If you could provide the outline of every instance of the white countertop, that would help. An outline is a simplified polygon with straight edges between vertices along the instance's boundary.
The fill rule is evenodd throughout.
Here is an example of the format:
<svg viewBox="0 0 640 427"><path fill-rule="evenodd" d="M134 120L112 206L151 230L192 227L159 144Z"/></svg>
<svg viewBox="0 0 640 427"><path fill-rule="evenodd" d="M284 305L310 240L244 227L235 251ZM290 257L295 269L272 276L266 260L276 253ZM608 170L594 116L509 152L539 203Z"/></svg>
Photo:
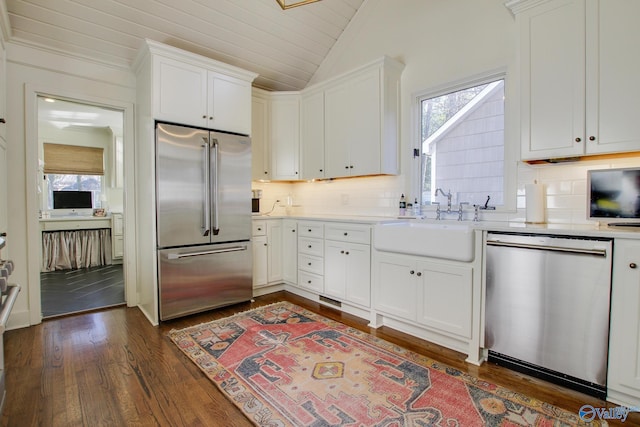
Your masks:
<svg viewBox="0 0 640 427"><path fill-rule="evenodd" d="M470 221L442 220L416 219L412 217L372 216L348 215L318 214L282 215L258 215L254 214L253 219L284 219L330 221L343 222L363 223L372 225L400 221L415 221L448 224L465 224L473 228L489 231L500 232L544 234L613 238L640 239L640 227L610 227L606 225L588 224L549 223L541 224L532 224L521 222L480 221L476 222Z"/></svg>

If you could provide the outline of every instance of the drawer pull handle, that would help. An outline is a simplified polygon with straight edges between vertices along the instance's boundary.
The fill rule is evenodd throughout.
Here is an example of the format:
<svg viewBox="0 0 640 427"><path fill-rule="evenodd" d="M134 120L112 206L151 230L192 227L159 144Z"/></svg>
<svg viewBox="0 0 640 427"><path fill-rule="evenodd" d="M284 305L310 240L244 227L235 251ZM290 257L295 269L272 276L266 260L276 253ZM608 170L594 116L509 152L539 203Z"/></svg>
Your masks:
<svg viewBox="0 0 640 427"><path fill-rule="evenodd" d="M633 269L637 268L637 264L633 262L629 264L629 267Z"/></svg>

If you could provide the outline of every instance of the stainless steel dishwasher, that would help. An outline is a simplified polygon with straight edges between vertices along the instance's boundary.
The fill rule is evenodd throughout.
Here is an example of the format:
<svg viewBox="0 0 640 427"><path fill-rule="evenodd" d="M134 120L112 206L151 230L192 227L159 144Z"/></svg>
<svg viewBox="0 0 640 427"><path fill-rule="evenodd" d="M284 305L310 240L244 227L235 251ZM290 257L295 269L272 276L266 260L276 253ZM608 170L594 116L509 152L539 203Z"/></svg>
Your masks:
<svg viewBox="0 0 640 427"><path fill-rule="evenodd" d="M485 343L489 351L489 360L508 367L602 398L606 397L606 387L611 275L612 243L610 239L588 239L558 236L489 233L487 237L486 279L487 291Z"/></svg>

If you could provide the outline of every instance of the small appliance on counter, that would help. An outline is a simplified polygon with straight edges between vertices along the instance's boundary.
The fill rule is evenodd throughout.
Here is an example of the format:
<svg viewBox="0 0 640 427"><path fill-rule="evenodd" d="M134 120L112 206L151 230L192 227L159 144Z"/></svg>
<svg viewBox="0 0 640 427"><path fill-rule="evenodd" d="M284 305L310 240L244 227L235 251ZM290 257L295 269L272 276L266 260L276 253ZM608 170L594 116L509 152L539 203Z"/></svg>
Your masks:
<svg viewBox="0 0 640 427"><path fill-rule="evenodd" d="M260 200L262 197L262 190L252 190L252 213L259 213L260 211Z"/></svg>

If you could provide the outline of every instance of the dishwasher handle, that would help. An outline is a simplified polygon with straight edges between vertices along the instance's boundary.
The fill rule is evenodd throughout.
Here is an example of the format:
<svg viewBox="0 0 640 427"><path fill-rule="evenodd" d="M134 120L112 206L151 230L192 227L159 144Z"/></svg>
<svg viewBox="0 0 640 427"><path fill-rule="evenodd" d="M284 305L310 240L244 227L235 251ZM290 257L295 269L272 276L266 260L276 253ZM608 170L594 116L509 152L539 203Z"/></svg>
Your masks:
<svg viewBox="0 0 640 427"><path fill-rule="evenodd" d="M495 246L517 248L548 251L569 253L574 254L591 255L603 257L607 258L607 253L606 249L596 249L598 248L591 249L573 248L561 246L547 245L541 245L521 243L504 242L496 240L487 240L487 246Z"/></svg>

